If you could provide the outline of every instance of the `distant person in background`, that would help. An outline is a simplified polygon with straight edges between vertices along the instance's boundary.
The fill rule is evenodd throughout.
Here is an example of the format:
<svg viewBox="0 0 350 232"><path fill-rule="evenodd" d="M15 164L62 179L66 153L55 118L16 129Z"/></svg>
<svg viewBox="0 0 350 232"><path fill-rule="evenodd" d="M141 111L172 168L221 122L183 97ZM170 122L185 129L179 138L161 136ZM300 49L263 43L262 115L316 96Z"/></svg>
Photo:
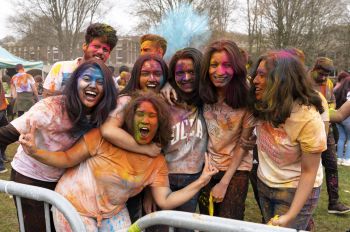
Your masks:
<svg viewBox="0 0 350 232"><path fill-rule="evenodd" d="M124 89L128 82L129 82L131 75L129 68L126 66L124 65L119 68L119 76L115 78L116 84L119 88L119 90L120 90Z"/></svg>
<svg viewBox="0 0 350 232"><path fill-rule="evenodd" d="M11 93L11 79L6 70L6 74L7 75L3 76L2 83L5 93L5 96L7 100L8 105L7 106L6 111L7 119L11 121L14 119L13 107L14 103Z"/></svg>
<svg viewBox="0 0 350 232"><path fill-rule="evenodd" d="M345 213L350 212L350 208L339 201L338 184L338 172L336 152L335 145L335 141L333 131L331 126L329 126L329 130L327 138L327 150L322 152L322 164L325 168L327 190L329 198L328 213L337 214L341 214ZM335 109L335 97L333 93L333 84L329 77L334 70L334 65L332 60L326 57L318 57L310 73L311 78L315 81L314 89L322 93L328 103L330 111L331 110Z"/></svg>
<svg viewBox="0 0 350 232"><path fill-rule="evenodd" d="M5 126L9 123L8 122L6 115L6 109L8 104L7 103L5 95L5 90L4 90L2 81L0 81L0 127ZM5 173L9 170L5 169L4 162L8 162L8 159L6 158L5 151L7 147L6 145L0 145L0 173Z"/></svg>
<svg viewBox="0 0 350 232"><path fill-rule="evenodd" d="M334 92L338 89L344 80L347 76L350 76L350 73L349 73L345 71L341 71L341 73L340 71L337 77L337 81L333 89ZM339 108L338 105L337 107Z"/></svg>
<svg viewBox="0 0 350 232"><path fill-rule="evenodd" d="M140 54L142 55L149 54L158 55L162 57L163 57L166 52L167 48L167 41L162 37L158 35L154 34L144 34L140 39L140 46L141 46L140 50Z"/></svg>
<svg viewBox="0 0 350 232"><path fill-rule="evenodd" d="M17 64L15 68L17 74L14 75L11 80L11 91L14 101L15 99L14 108L14 112L17 112L18 117L22 115L22 114L30 109L38 100L38 93L35 85L35 81L32 75L26 73L22 64Z"/></svg>
<svg viewBox="0 0 350 232"><path fill-rule="evenodd" d="M42 99L43 89L43 80L41 75L36 75L35 77L34 75L35 85L36 86L38 93L38 97L40 101Z"/></svg>
<svg viewBox="0 0 350 232"><path fill-rule="evenodd" d="M339 123L336 123L336 124L338 131L339 137L337 143L337 159L338 165L350 166L350 117L347 117L347 118ZM339 109L346 101L350 100L350 73L349 75L342 79L341 83L337 89L334 92L336 99L336 109Z"/></svg>
<svg viewBox="0 0 350 232"><path fill-rule="evenodd" d="M44 98L49 96L58 95L62 94L65 85L71 74L84 60L88 60L94 57L106 62L109 57L111 52L116 45L118 40L115 29L107 24L101 23L94 23L89 26L86 31L85 36L85 42L82 47L83 53L83 57L80 57L74 60L66 61L61 61L54 64L44 82L43 88L44 86L43 96Z"/></svg>

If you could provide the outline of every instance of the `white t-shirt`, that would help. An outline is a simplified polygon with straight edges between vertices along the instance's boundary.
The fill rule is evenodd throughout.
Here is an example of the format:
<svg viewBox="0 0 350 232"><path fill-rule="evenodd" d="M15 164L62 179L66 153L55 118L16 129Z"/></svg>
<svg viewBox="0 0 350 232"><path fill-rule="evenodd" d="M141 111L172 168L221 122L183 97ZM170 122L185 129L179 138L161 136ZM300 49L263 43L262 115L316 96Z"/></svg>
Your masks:
<svg viewBox="0 0 350 232"><path fill-rule="evenodd" d="M43 99L37 103L28 111L20 117L12 121L11 124L21 133L27 132L26 122L28 118L31 122L36 121L36 133L35 140L38 149L53 151L63 151L71 147L75 143L78 138L74 138L68 132L72 125L65 108L64 100L64 96L60 95ZM23 150L21 144L18 148L11 164L15 170L25 176L42 181L55 182L60 178L64 171L64 169L57 168L46 165L27 155Z"/></svg>
<svg viewBox="0 0 350 232"><path fill-rule="evenodd" d="M28 92L33 92L31 85L34 85L35 83L33 76L24 72L23 72L15 74L12 78L11 81L11 82L14 86L16 90L17 93Z"/></svg>
<svg viewBox="0 0 350 232"><path fill-rule="evenodd" d="M52 91L63 91L65 85L70 76L78 66L82 59L81 57L71 61L61 61L54 64L49 73L45 79L43 86L46 89Z"/></svg>
<svg viewBox="0 0 350 232"><path fill-rule="evenodd" d="M258 177L263 182L270 187L275 188L297 188L301 173L301 156L313 153L320 153L327 149L327 139L324 124L320 114L316 111L315 107L295 104L293 108L290 116L285 122L278 127L274 127L268 122L260 121L257 126L257 140L259 159ZM322 183L323 176L321 162L320 163L315 182L314 187L319 187Z"/></svg>

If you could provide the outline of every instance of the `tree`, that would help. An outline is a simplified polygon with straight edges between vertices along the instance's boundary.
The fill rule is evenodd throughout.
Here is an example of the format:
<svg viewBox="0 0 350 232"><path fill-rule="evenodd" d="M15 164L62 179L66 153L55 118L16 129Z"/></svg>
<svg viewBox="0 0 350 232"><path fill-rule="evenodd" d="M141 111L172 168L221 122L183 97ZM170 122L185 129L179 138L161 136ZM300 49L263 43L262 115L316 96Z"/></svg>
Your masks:
<svg viewBox="0 0 350 232"><path fill-rule="evenodd" d="M279 49L289 47L297 47L304 50L311 63L319 52L329 48L332 38L331 33L336 25L340 25L345 16L346 5L344 0L296 0L292 1L286 0L247 0L247 14L249 42L250 51L261 42L266 43L269 48ZM264 39L259 39L262 34Z"/></svg>
<svg viewBox="0 0 350 232"><path fill-rule="evenodd" d="M63 55L62 59L71 59L75 56L74 52L78 44L81 37L81 31L86 24L91 23L96 16L101 4L105 0L29 0L25 1L16 1L15 5L19 6L17 10L16 15L9 17L8 21L12 28L16 29L24 38L32 38L44 45L57 44L59 49Z"/></svg>

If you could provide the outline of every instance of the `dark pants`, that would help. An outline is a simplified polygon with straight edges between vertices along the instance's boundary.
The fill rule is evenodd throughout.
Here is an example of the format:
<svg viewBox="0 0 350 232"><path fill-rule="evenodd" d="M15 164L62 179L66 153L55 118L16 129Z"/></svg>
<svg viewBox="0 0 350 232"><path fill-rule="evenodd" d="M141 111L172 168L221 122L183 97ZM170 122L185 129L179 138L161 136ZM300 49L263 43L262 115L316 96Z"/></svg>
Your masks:
<svg viewBox="0 0 350 232"><path fill-rule="evenodd" d="M1 145L0 148L0 170L3 170L5 168L4 165L4 161L6 158L5 152L7 147L6 145ZM8 121L6 115L6 110L2 110L1 112L0 110L0 127L2 127L8 125Z"/></svg>
<svg viewBox="0 0 350 232"><path fill-rule="evenodd" d="M336 204L338 203L339 196L338 191L338 178L337 159L334 136L331 127L330 128L330 129L327 140L327 150L322 153L322 165L323 165L325 169L326 179L327 190L329 199L329 205Z"/></svg>
<svg viewBox="0 0 350 232"><path fill-rule="evenodd" d="M132 223L133 223L139 219L141 216L142 218L142 206L143 192L142 192L128 199L126 204L129 214L131 222Z"/></svg>
<svg viewBox="0 0 350 232"><path fill-rule="evenodd" d="M229 184L224 198L222 202L218 203L214 203L214 216L216 216L240 220L244 220L245 202L247 196L249 180L249 171L240 171L236 171ZM211 181L203 188L201 194L199 198L199 208L201 214L209 214L208 206L209 198L211 190L221 179L225 173L221 171L212 177Z"/></svg>
<svg viewBox="0 0 350 232"><path fill-rule="evenodd" d="M201 174L202 173L198 173L196 174L169 174L169 177L170 187L173 192L181 189L187 186L193 182L198 179ZM189 201L173 210L194 213L196 210L199 193L196 194L196 195L192 197ZM165 232L169 231L169 227L167 226L154 226L147 229L147 232ZM190 232L194 230L190 230L182 228L176 228L175 231L178 232Z"/></svg>
<svg viewBox="0 0 350 232"><path fill-rule="evenodd" d="M45 232L46 230L45 222L44 203L39 201L32 200L24 198L21 198L22 209L24 222L25 232ZM12 169L11 176L11 181L13 181L24 184L41 187L52 190L54 190L56 186L57 182L46 182L38 180L33 179L25 176L19 173ZM55 231L51 212L50 210L50 215L51 231ZM15 203L16 205L16 200Z"/></svg>

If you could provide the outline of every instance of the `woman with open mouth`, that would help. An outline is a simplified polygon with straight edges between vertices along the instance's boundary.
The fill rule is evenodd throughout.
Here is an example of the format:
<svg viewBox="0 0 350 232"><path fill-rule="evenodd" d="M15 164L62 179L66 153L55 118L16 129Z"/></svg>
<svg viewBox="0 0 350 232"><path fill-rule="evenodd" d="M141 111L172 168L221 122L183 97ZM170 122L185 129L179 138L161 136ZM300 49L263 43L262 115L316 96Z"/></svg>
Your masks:
<svg viewBox="0 0 350 232"><path fill-rule="evenodd" d="M116 101L117 91L113 83L112 74L102 60L92 59L82 64L73 72L63 95L46 98L37 103L27 112L14 120L7 126L0 128L0 144L8 144L17 141L21 133L25 133L29 131L28 127L34 120L36 131L35 137L39 149L51 151L65 150L72 146L79 138L82 135L91 128L98 127L106 120L109 114L116 106ZM62 175L65 169L51 166L42 163L34 159L27 154L20 144L11 164L12 166L11 180L20 183L32 185L54 190L59 179ZM22 199L22 205L24 220L25 231L45 231L45 221L44 206L43 202L26 199ZM29 125L25 122L30 119Z"/></svg>
<svg viewBox="0 0 350 232"><path fill-rule="evenodd" d="M203 115L203 105L199 95L199 83L201 64L203 56L200 51L194 48L185 48L176 52L171 59L169 65L169 74L168 81L172 88L176 91L177 99L170 107L170 112L169 116L172 129L173 138L167 146L163 148L169 171L169 176L170 188L174 191L185 187L198 179L202 171L208 139L208 134ZM188 201L174 210L195 213L199 194L196 194ZM144 209L147 214L157 209L147 195L144 202ZM150 228L150 231L169 231L168 226L158 226ZM174 231L183 232L192 230L178 228Z"/></svg>
<svg viewBox="0 0 350 232"><path fill-rule="evenodd" d="M130 225L129 215L125 205L128 198L137 194L146 186L150 186L155 201L162 209L172 209L184 203L194 196L201 188L207 184L211 177L217 172L216 168L209 165L207 160L201 176L196 181L182 189L173 193L169 187L168 170L164 156L158 156L154 158L132 152L116 147L103 138L98 128L93 129L88 132L72 147L64 152L50 152L37 149L34 138L35 132L35 123L30 132L21 135L20 141L25 151L34 158L48 165L64 168L69 168L57 184L56 191L66 197L79 212L86 227L87 231L125 231ZM164 103L152 93L148 92L136 96L127 106L125 110L125 117L131 119L126 122L125 130L132 135L136 142L142 145L154 142L166 147L171 137L171 130L168 117L169 113L168 109ZM71 231L69 224L62 214L54 208L54 219L56 232Z"/></svg>
<svg viewBox="0 0 350 232"><path fill-rule="evenodd" d="M129 102L133 93L138 90L145 92L150 91L157 94L167 80L168 74L168 68L165 62L161 57L154 55L142 55L136 60L131 73L131 77L127 85L120 93L117 99L117 103L118 107L111 113L108 119L101 127L101 132L104 138L115 145L126 150L151 156L155 157L160 154L161 147L154 143L144 144L144 145L137 143L133 137L122 128L126 120L125 119L124 111L125 107ZM139 194L130 199L127 204L131 221L134 222L142 216L142 209L141 194Z"/></svg>
<svg viewBox="0 0 350 232"><path fill-rule="evenodd" d="M311 86L307 80L305 68L298 58L287 51L282 50L270 52L260 57L252 73L252 82L250 94L252 101L251 107L258 121L256 129L257 133L257 145L259 158L258 177L258 187L259 199L264 219L273 225L293 228L299 230L305 230L318 201L323 177L320 160L322 151L326 150L326 136L324 123L320 115L324 110L320 96Z"/></svg>

